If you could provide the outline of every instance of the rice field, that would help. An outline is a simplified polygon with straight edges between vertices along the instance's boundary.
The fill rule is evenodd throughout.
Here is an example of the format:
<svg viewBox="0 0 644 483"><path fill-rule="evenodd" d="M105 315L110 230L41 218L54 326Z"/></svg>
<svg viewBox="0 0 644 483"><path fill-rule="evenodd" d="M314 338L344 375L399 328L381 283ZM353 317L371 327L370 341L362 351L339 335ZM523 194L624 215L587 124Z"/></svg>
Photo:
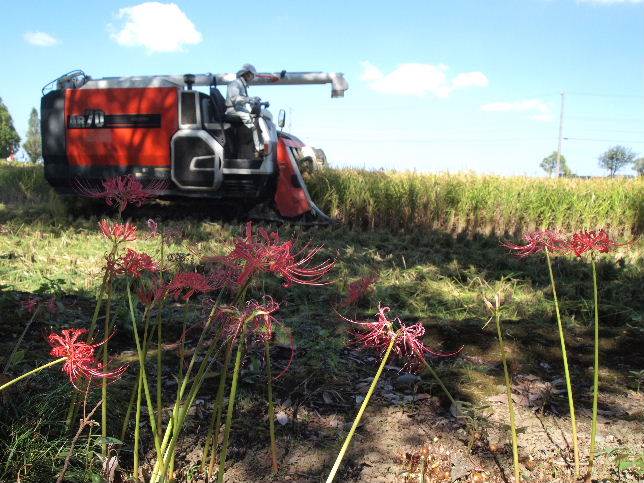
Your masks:
<svg viewBox="0 0 644 483"><path fill-rule="evenodd" d="M598 178L594 179L566 178L557 179L517 177L486 176L471 174L425 174L413 172L375 171L351 169L325 169L307 176L307 186L314 201L328 215L353 228L380 228L399 231L436 230L454 233L476 233L500 235L518 235L524 231L539 228L558 228L564 230L591 229L607 226L612 233L622 235L636 235L644 232L644 178ZM16 203L26 205L45 204L51 212L63 211L62 205L43 177L42 166L0 161L0 203Z"/></svg>
<svg viewBox="0 0 644 483"><path fill-rule="evenodd" d="M618 234L639 234L644 227L644 178L603 178L591 179L569 178L554 179L540 178L487 176L471 174L424 174L412 172L372 171L349 169L327 169L314 174L307 179L307 185L312 197L321 209L330 216L354 227L400 230L436 229L457 233L468 232L502 235L519 233L537 228L557 228L565 230L589 229L605 225Z"/></svg>

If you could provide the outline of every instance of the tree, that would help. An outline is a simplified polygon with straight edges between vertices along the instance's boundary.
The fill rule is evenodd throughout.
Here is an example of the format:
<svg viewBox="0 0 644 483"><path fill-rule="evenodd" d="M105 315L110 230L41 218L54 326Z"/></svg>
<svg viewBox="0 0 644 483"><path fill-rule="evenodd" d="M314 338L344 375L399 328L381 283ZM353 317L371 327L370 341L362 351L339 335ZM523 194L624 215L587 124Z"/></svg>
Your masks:
<svg viewBox="0 0 644 483"><path fill-rule="evenodd" d="M0 158L7 158L11 154L16 152L20 147L20 138L14 127L12 118L7 108L0 97Z"/></svg>
<svg viewBox="0 0 644 483"><path fill-rule="evenodd" d="M32 163L38 162L42 156L42 149L41 138L40 123L37 109L33 108L32 109L28 123L27 136L23 147L29 158Z"/></svg>
<svg viewBox="0 0 644 483"><path fill-rule="evenodd" d="M637 172L639 176L644 176L644 157L640 157L634 161L634 165L633 169Z"/></svg>
<svg viewBox="0 0 644 483"><path fill-rule="evenodd" d="M613 177L618 170L625 166L633 163L636 155L631 149L620 145L617 145L612 147L605 152L598 158L599 162L599 166L608 171L610 177Z"/></svg>
<svg viewBox="0 0 644 483"><path fill-rule="evenodd" d="M550 177L556 171L557 167L557 152L553 150L553 153L545 158L541 161L540 166ZM567 164L565 157L562 155L560 156L559 171L559 176L570 176L572 173Z"/></svg>

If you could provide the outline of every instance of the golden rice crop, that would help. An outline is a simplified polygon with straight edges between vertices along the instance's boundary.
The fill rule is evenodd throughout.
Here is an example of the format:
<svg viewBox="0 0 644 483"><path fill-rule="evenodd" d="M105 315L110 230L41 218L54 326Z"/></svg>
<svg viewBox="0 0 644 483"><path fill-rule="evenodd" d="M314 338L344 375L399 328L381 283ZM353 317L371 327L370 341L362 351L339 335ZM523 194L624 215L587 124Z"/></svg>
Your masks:
<svg viewBox="0 0 644 483"><path fill-rule="evenodd" d="M473 174L422 174L414 172L374 171L351 169L326 169L308 176L307 185L312 197L321 209L331 216L354 226L374 228L379 227L402 230L431 229L442 229L454 232L515 233L537 228L555 228L566 230L590 229L607 226L614 232L633 234L641 233L644 226L644 178L562 178L558 179L519 177L486 176Z"/></svg>

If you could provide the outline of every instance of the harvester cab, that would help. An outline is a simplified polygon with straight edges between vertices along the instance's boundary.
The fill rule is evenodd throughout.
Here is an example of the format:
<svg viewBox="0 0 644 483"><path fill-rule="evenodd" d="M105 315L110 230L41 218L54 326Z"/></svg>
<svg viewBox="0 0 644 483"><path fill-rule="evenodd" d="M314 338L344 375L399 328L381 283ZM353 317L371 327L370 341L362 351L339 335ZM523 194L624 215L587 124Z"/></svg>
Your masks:
<svg viewBox="0 0 644 483"><path fill-rule="evenodd" d="M251 110L263 147L258 156L251 131L237 119L226 115L225 99L217 86L225 86L236 78L234 73L219 74L92 78L81 71L72 71L45 85L41 102L41 126L46 180L61 194L75 195L74 183L95 184L107 178L120 175L133 175L143 182L166 181L165 197L185 197L213 199L246 207L271 200L282 217L298 217L309 213L326 218L310 198L299 165L314 158L318 166L326 161L322 151L306 145L293 135L277 129L267 103L254 98ZM349 86L341 73L302 72L259 73L249 85L332 84L332 97L342 97ZM208 93L200 91L196 87L210 88Z"/></svg>

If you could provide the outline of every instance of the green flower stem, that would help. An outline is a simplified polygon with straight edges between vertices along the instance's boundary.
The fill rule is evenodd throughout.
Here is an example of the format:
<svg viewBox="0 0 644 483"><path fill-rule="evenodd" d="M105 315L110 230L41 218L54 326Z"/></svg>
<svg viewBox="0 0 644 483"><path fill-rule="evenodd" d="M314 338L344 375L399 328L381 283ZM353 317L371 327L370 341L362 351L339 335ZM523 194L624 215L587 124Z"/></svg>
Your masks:
<svg viewBox="0 0 644 483"><path fill-rule="evenodd" d="M140 378L137 374L137 378L134 385L132 386L131 393L126 412L123 422L120 440L124 442L126 437L129 424L133 407L137 396L138 387L139 387Z"/></svg>
<svg viewBox="0 0 644 483"><path fill-rule="evenodd" d="M143 375L141 368L139 368L137 384L135 384L136 390L136 404L135 423L133 457L134 458L133 465L133 476L135 481L139 481L139 453L140 431L141 404L142 396L143 383L142 379Z"/></svg>
<svg viewBox="0 0 644 483"><path fill-rule="evenodd" d="M162 377L163 373L162 358L163 349L162 351L162 319L161 312L162 308L161 305L158 309L156 320L157 326L157 349L156 360L157 364L156 379L156 408L157 426L161 432L162 429L162 406L163 402L162 395Z"/></svg>
<svg viewBox="0 0 644 483"><path fill-rule="evenodd" d="M185 375L180 385L177 398L174 405L170 422L165 431L161 447L161 454L155 464L151 481L156 481L155 478L163 478L168 461L165 455L170 453L167 445L171 445L173 450L179 436L181 427L183 423L181 416L181 404L197 357L204 338L214 319L221 297L221 293L214 305L204 328L201 333L194 352ZM195 378L188 399L189 403L185 411L186 413L203 381L206 369L211 365L210 359L217 348L217 344L211 344L202 361ZM219 337L221 329L219 329L215 335L215 341Z"/></svg>
<svg viewBox="0 0 644 483"><path fill-rule="evenodd" d="M181 386L181 382L183 378L183 366L185 359L186 328L187 324L188 314L188 303L187 301L183 308L183 320L181 324L181 337L179 345L179 376L177 386L177 391ZM177 397L179 395L177 392Z"/></svg>
<svg viewBox="0 0 644 483"><path fill-rule="evenodd" d="M151 428L154 440L155 448L159 457L162 455L161 448L161 444L158 431L156 425L156 420L152 404L145 368L145 355L139 338L131 291L131 282L128 280L126 292L127 290L128 301L135 340L139 362L142 374L142 380Z"/></svg>
<svg viewBox="0 0 644 483"><path fill-rule="evenodd" d="M568 397L569 409L571 416L571 427L573 442L573 449L575 468L575 476L579 477L579 452L576 420L575 415L573 395L568 364L564 333L560 313L552 265L548 249L546 247L545 251L553 295L556 313L560 341L564 368L564 372Z"/></svg>
<svg viewBox="0 0 644 483"><path fill-rule="evenodd" d="M135 411L135 421L134 446L134 455L133 474L136 482L138 481L139 469L139 458L140 436L140 426L142 402L142 383L143 373L140 366L139 368L138 379L136 385L135 383L137 395ZM143 346L143 360L147 358L148 341L150 314L147 306L143 316L145 321L144 325Z"/></svg>
<svg viewBox="0 0 644 483"><path fill-rule="evenodd" d="M101 439L101 453L104 459L107 455L107 411L108 407L107 386L108 382L106 377L102 378L101 391ZM106 368L108 364L108 340L110 336L110 321L111 299L113 291L113 286L110 280L107 286L107 298L105 308L104 331L104 342L102 348L102 360L103 368Z"/></svg>
<svg viewBox="0 0 644 483"><path fill-rule="evenodd" d="M244 348L245 332L246 325L244 321L237 343L237 348L235 362L228 403L223 439L222 447L219 460L219 466L217 478L217 483L223 483L224 479L225 465L232 422L234 405L236 396L237 388L242 356Z"/></svg>
<svg viewBox="0 0 644 483"><path fill-rule="evenodd" d="M67 360L67 357L62 357L40 366L19 376L0 386L0 392L11 386L19 381L39 372L47 368L51 367Z"/></svg>
<svg viewBox="0 0 644 483"><path fill-rule="evenodd" d="M379 379L385 366L398 335L397 332L392 338L382 360L377 372L357 414L350 430L338 455L331 471L325 483L332 483L339 468L343 458L349 446L355 431L359 424L363 414L376 387Z"/></svg>
<svg viewBox="0 0 644 483"><path fill-rule="evenodd" d="M220 432L221 418L223 406L223 399L227 377L228 370L232 353L233 344L231 340L227 345L219 381L215 402L214 411L211 416L211 420L205 444L203 453L201 470L203 471L208 457L209 448L211 448L210 462L208 469L208 478L213 474L216 460L216 453L218 438Z"/></svg>
<svg viewBox="0 0 644 483"><path fill-rule="evenodd" d="M588 474L590 475L592 471L594 461L597 429L598 398L599 388L599 313L598 290L597 273L594 253L591 251L591 260L593 279L594 311L594 363L593 386L592 419Z"/></svg>
<svg viewBox="0 0 644 483"><path fill-rule="evenodd" d="M175 448L179 439L181 428L183 427L189 409L193 404L205 378L206 372L214 361L213 357L220 351L214 343L205 355L204 360L198 370L184 404L175 407L173 411L173 423L172 437L166 447L164 439L164 457L161 466L161 470L158 476L162 482L166 474L166 467L170 464L169 472L172 472Z"/></svg>
<svg viewBox="0 0 644 483"><path fill-rule="evenodd" d="M98 317L101 308L107 285L110 280L110 272L106 269L104 269L102 281L97 295L95 309L88 330L88 343L94 342L94 333L96 329ZM78 410L78 396L75 392L71 399L67 414L66 423L66 430L69 430ZM108 257L109 258L113 257L116 253L118 249L118 243L114 243Z"/></svg>
<svg viewBox="0 0 644 483"><path fill-rule="evenodd" d="M278 471L277 454L274 422L275 414L273 398L270 350L269 340L265 340L265 359L267 383L268 409L269 427L271 451L272 470L275 475Z"/></svg>
<svg viewBox="0 0 644 483"><path fill-rule="evenodd" d="M442 381L438 375L428 362L427 362L423 356L422 361L423 363L433 377L440 386L445 394L453 405L456 407L457 403Z"/></svg>
<svg viewBox="0 0 644 483"><path fill-rule="evenodd" d="M507 365L506 353L502 333L500 318L500 314L497 308L495 312L495 317L501 357L503 366L507 397L511 430L511 434L513 455L515 482L520 483L520 471L518 455L518 441L516 427L514 408L512 398L512 384Z"/></svg>
<svg viewBox="0 0 644 483"><path fill-rule="evenodd" d="M162 315L163 303L164 299L162 299L157 310L156 322L157 324L157 352L156 357L157 367L156 380L157 426L161 432L162 428L162 406L163 402L162 397L162 375L163 371L162 360L162 328L163 322ZM163 282L163 276L165 260L164 254L165 238L162 228L160 236L160 261L159 276Z"/></svg>
<svg viewBox="0 0 644 483"><path fill-rule="evenodd" d="M96 304L88 331L88 342L94 342L93 336L96 328L97 322L106 288L109 276L109 272L105 270L102 281L96 300ZM74 393L70 401L70 405L67 412L65 429L69 430L78 410L78 394Z"/></svg>

